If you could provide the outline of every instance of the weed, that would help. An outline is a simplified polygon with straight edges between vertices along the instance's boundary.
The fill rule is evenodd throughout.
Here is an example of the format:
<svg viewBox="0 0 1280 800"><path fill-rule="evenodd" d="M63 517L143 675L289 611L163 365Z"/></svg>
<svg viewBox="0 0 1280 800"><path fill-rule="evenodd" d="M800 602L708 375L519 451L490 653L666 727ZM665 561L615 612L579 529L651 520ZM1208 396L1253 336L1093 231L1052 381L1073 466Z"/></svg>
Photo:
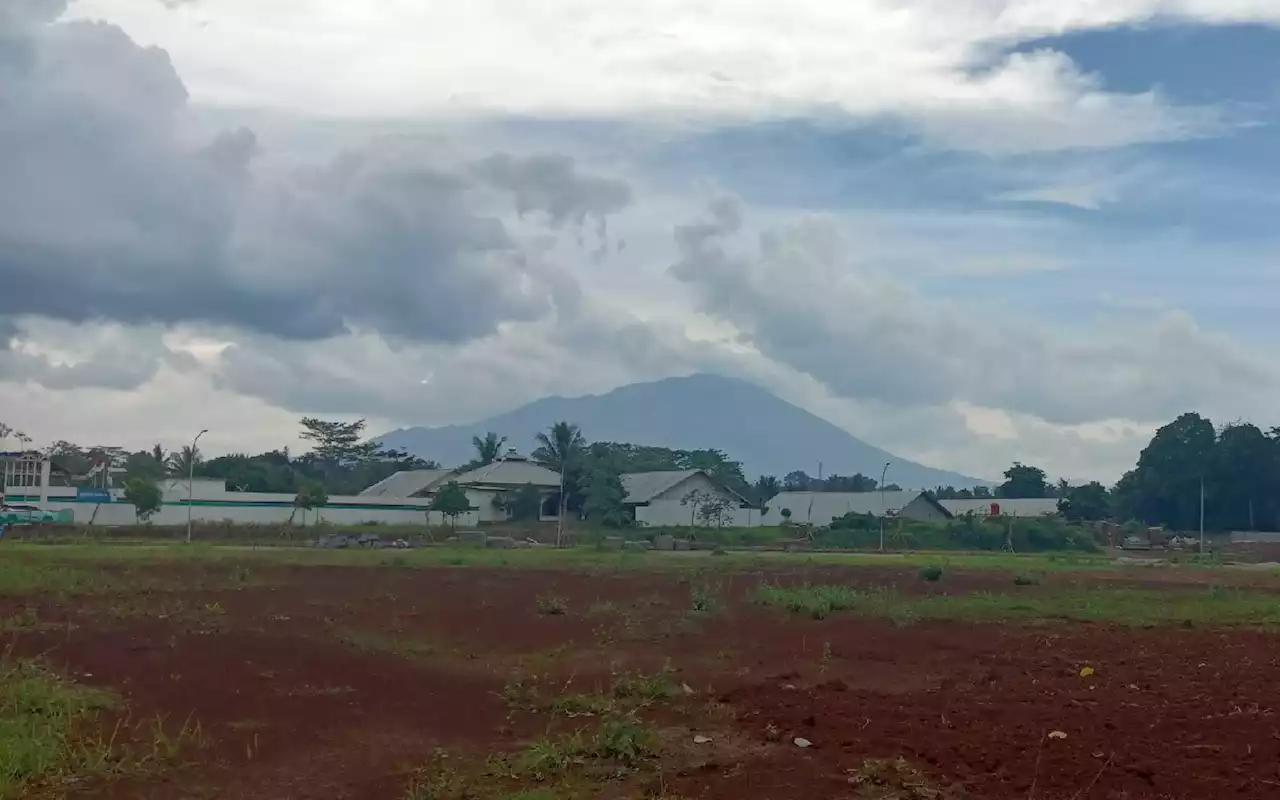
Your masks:
<svg viewBox="0 0 1280 800"><path fill-rule="evenodd" d="M636 701L642 703L651 703L674 699L680 695L681 690L672 677L673 671L668 667L657 673L650 675L631 673L619 675L615 680L610 693L615 699Z"/></svg>
<svg viewBox="0 0 1280 800"><path fill-rule="evenodd" d="M540 595L536 600L536 609L538 614L545 616L561 616L567 614L568 608L567 602L564 599L557 596L556 595Z"/></svg>
<svg viewBox="0 0 1280 800"><path fill-rule="evenodd" d="M882 759L871 759L864 761L856 770L851 770L850 783L856 787L857 797L866 800L946 800L957 796L954 792L938 785L902 758L894 760Z"/></svg>
<svg viewBox="0 0 1280 800"><path fill-rule="evenodd" d="M1032 573L1020 573L1014 577L1014 584L1017 586L1034 586L1041 584L1041 579L1039 575Z"/></svg>
<svg viewBox="0 0 1280 800"><path fill-rule="evenodd" d="M703 613L713 613L719 605L719 594L717 586L709 585L692 586L691 593L691 607L694 612Z"/></svg>
<svg viewBox="0 0 1280 800"><path fill-rule="evenodd" d="M927 565L921 569L919 575L922 580L928 582L939 582L943 576L944 570L942 566L936 565Z"/></svg>
<svg viewBox="0 0 1280 800"><path fill-rule="evenodd" d="M832 612L853 610L863 599L863 595L856 590L836 585L808 585L790 588L769 584L763 584L758 587L756 596L757 602L768 607L781 607L793 613L805 613L815 619L824 619Z"/></svg>
<svg viewBox="0 0 1280 800"><path fill-rule="evenodd" d="M0 797L22 796L24 787L33 782L106 768L114 760L113 740L78 736L99 712L115 705L115 698L103 692L70 684L38 662L12 659L6 655L0 658L0 754Z"/></svg>
<svg viewBox="0 0 1280 800"><path fill-rule="evenodd" d="M404 796L404 800L447 800L463 793L463 783L458 773L446 764L447 756L443 751L437 751L433 764L421 770L411 779Z"/></svg>
<svg viewBox="0 0 1280 800"><path fill-rule="evenodd" d="M607 716L590 736L581 730L558 738L542 738L531 744L518 761L517 767L520 772L540 781L560 777L576 768L595 762L603 762L625 769L636 767L656 754L656 735L631 714Z"/></svg>

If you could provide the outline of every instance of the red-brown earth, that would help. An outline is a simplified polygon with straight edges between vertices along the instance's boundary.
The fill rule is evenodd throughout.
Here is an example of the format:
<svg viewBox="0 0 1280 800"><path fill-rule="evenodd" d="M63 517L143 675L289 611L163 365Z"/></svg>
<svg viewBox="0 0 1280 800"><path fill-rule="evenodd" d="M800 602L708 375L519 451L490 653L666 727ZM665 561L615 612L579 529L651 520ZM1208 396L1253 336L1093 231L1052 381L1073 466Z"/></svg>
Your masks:
<svg viewBox="0 0 1280 800"><path fill-rule="evenodd" d="M173 728L198 722L203 744L186 753L187 763L160 775L84 785L77 796L106 798L403 799L412 773L448 750L466 770L490 754L512 753L547 730L547 719L512 711L502 694L516 675L547 690L593 692L619 673L669 669L690 694L653 718L668 745L658 774L599 788L600 797L640 797L661 790L667 798L804 800L860 797L852 777L866 759L905 759L936 783L972 798L1062 800L1278 798L1280 790L1280 637L1267 631L1056 623L1035 625L892 621L837 614L820 621L760 607L750 599L762 580L894 587L902 594L1013 591L1008 573L950 571L940 584L925 584L908 567L803 567L780 572L709 571L693 576L654 571L597 572L514 568L299 567L221 562L133 568L118 589L88 594L0 596L0 619L17 614L38 622L2 636L15 655L42 657L80 682L108 688L126 698L131 719L160 719ZM1205 572L1143 571L1056 574L1020 592L1050 594L1065 587L1128 585L1188 592L1223 579ZM1237 581L1274 590L1273 576L1241 574ZM539 597L560 599L564 614L539 614ZM694 593L712 598L711 612L691 611ZM239 585L230 589L226 576L241 569Z"/></svg>

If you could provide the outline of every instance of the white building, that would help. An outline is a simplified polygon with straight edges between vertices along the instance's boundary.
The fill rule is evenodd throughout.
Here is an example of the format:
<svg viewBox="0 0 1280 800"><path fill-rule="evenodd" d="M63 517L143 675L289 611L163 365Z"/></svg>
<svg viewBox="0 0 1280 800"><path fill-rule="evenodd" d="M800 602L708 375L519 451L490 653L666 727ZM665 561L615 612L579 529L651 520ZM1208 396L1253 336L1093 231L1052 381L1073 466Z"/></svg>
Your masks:
<svg viewBox="0 0 1280 800"><path fill-rule="evenodd" d="M764 525L780 525L789 520L792 524L810 524L816 527L828 527L833 520L851 513L924 521L951 519L952 514L929 494L917 491L876 491L861 493L826 492L784 492L765 503ZM789 517L783 514L784 510L790 512Z"/></svg>
<svg viewBox="0 0 1280 800"><path fill-rule="evenodd" d="M721 484L704 470L686 470L623 474L621 478L626 494L625 504L632 511L637 524L644 526L707 526L709 522L707 517L698 513L709 501L721 511L716 521L709 524L719 527L753 527L761 525L761 514L746 499Z"/></svg>
<svg viewBox="0 0 1280 800"><path fill-rule="evenodd" d="M540 521L553 521L557 518L560 477L558 473L522 457L512 454L490 464L465 472L442 470L421 470L400 472L362 491L360 496L370 498L422 498L428 500L445 485L454 481L465 490L476 522L505 521L511 517L504 504L516 492L530 484L537 489L542 502Z"/></svg>

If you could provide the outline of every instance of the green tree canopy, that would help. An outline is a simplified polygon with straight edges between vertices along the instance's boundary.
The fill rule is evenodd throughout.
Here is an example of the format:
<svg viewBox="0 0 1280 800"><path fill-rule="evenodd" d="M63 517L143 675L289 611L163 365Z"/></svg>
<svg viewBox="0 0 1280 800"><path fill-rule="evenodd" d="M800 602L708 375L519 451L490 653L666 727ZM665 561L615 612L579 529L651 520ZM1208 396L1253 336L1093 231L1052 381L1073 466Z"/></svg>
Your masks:
<svg viewBox="0 0 1280 800"><path fill-rule="evenodd" d="M455 481L450 481L436 492L432 499L430 510L438 512L450 519L452 525L455 529L457 518L471 510L470 502L464 489Z"/></svg>
<svg viewBox="0 0 1280 800"><path fill-rule="evenodd" d="M1043 498L1051 496L1051 488L1047 481L1045 471L1037 467L1026 465L1016 461L1004 474L1006 481L997 489L998 497L1012 499Z"/></svg>
<svg viewBox="0 0 1280 800"><path fill-rule="evenodd" d="M503 454L503 449L508 439L504 436L500 436L494 432L490 431L482 438L477 436L472 438L472 442L477 454L470 466L476 468L492 464Z"/></svg>
<svg viewBox="0 0 1280 800"><path fill-rule="evenodd" d="M1110 500L1107 488L1099 482L1095 481L1084 485L1067 488L1064 495L1059 499L1058 508L1063 517L1074 522L1103 520L1108 518L1110 511Z"/></svg>
<svg viewBox="0 0 1280 800"><path fill-rule="evenodd" d="M160 487L153 481L141 476L136 476L126 480L124 488L124 499L134 506L137 519L142 522L146 522L162 508L163 496Z"/></svg>

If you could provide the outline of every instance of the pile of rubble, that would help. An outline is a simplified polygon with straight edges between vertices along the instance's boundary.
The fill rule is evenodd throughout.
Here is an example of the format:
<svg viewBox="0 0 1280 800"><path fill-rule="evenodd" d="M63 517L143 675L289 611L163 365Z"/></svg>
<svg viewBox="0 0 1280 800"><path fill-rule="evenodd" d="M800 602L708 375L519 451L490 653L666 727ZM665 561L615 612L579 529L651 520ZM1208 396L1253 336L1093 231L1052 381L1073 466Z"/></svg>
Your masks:
<svg viewBox="0 0 1280 800"><path fill-rule="evenodd" d="M333 534L322 536L313 543L313 547L321 549L353 549L357 548L374 549L408 549L413 546L406 540L401 538L390 541L385 541L375 534L366 533L362 534Z"/></svg>

